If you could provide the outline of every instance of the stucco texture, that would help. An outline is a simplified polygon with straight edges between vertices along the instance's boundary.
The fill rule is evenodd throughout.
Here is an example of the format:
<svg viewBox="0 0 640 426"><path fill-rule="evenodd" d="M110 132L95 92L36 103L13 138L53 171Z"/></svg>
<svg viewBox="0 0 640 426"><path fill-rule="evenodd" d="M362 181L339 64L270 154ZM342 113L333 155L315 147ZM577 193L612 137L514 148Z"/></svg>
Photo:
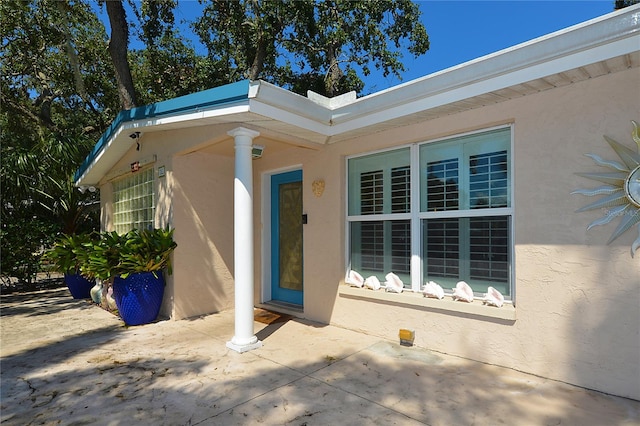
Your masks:
<svg viewBox="0 0 640 426"><path fill-rule="evenodd" d="M594 153L612 160L618 158L603 138L604 134L632 148L630 119L640 119L639 74L636 69L599 78L418 125L413 128L381 134L358 144L373 149L388 146L390 141L411 141L416 137L425 140L502 123L512 123L514 127L513 170L514 197L515 281L516 321L505 321L424 310L401 309L394 305L336 297L331 319L332 323L376 333L393 339L401 328L416 329L416 344L432 349L504 366L636 399L640 398L640 308L640 259L630 257L630 244L638 235L633 229L610 245L605 245L617 223L586 230L588 224L605 214L605 210L580 213L574 211L594 199L570 194L574 189L596 187L598 183L578 176L574 173L604 171L583 154Z"/></svg>
<svg viewBox="0 0 640 426"><path fill-rule="evenodd" d="M601 171L585 153L599 154L602 158L617 159L603 138L604 134L630 147L631 119L640 120L640 72L631 69L473 110L330 145L319 145L314 149L304 141L262 134L254 142L265 146L263 158L253 161L255 254L255 304L269 301L268 202L264 196L270 174L297 168L303 171L303 210L309 217L304 229L304 307L299 316L396 340L400 327L416 330L415 345L530 373L640 400L640 253L631 259L630 244L638 235L633 230L606 246L615 224L585 229L605 211L574 213L592 198L569 194L574 190L598 185L574 173ZM427 141L500 125L513 125L514 137L512 153L514 228L515 315L513 320L424 307L416 308L398 303L371 300L363 289L363 297L345 297L339 293L344 284L346 250L345 201L346 195L345 156ZM232 125L219 125L145 134L141 152L131 150L115 168L125 166L138 157L156 154L155 168L165 164L167 176L158 180L156 223L173 225L178 248L174 254L174 275L168 282L163 313L177 319L233 308L233 139L226 134ZM108 181L102 184L103 224L111 226ZM324 180L326 189L320 197L313 194L312 181Z"/></svg>

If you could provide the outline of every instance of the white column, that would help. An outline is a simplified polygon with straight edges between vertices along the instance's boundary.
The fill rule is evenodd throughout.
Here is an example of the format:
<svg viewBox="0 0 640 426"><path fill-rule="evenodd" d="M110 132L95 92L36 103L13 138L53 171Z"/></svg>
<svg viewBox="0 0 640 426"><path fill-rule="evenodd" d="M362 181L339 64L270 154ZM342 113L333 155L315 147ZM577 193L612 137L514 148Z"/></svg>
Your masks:
<svg viewBox="0 0 640 426"><path fill-rule="evenodd" d="M240 353L261 347L263 343L258 340L254 333L254 237L253 233L252 140L260 134L250 129L239 127L227 133L235 138L235 168L234 191L234 267L235 289L235 335L225 346Z"/></svg>

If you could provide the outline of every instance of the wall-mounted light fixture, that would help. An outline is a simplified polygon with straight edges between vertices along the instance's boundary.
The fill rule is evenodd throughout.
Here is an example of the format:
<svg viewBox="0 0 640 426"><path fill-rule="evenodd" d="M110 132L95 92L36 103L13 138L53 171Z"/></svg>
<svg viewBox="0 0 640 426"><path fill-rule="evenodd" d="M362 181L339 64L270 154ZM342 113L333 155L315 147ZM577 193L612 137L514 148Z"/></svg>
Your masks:
<svg viewBox="0 0 640 426"><path fill-rule="evenodd" d="M136 149L138 152L140 149L140 140L141 132L137 131L130 134L129 137L133 139L136 143L137 144Z"/></svg>
<svg viewBox="0 0 640 426"><path fill-rule="evenodd" d="M95 186L81 186L77 188L80 192L84 194L85 193L87 189L92 193L96 191L96 190Z"/></svg>
<svg viewBox="0 0 640 426"><path fill-rule="evenodd" d="M258 145L252 145L252 158L254 159L258 159L262 157L264 149L264 146Z"/></svg>

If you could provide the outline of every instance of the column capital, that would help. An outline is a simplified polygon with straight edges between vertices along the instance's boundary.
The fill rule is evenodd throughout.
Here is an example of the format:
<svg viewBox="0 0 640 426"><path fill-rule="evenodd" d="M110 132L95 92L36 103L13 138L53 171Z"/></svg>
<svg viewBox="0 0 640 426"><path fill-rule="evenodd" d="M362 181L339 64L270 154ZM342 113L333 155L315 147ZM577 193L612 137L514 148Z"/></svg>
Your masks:
<svg viewBox="0 0 640 426"><path fill-rule="evenodd" d="M227 132L228 135L234 137L234 138L238 136L247 136L251 138L252 139L260 135L260 132L246 128L242 127L238 127L234 129Z"/></svg>

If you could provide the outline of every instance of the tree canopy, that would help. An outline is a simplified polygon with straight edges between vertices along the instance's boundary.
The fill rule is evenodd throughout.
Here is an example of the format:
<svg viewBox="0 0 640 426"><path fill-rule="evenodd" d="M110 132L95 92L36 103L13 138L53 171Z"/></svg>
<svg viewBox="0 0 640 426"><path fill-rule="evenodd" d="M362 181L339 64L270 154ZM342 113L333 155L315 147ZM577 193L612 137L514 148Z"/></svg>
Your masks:
<svg viewBox="0 0 640 426"><path fill-rule="evenodd" d="M73 232L96 222L90 211L95 208L96 194L82 194L72 186L71 174L87 153L118 106L113 92L104 88L113 86L111 66L105 55L106 37L103 26L89 7L83 3L3 1L0 5L0 27L2 34L2 61L0 65L0 124L3 130L0 134L1 157L2 217L2 272L29 281L38 265L33 255L58 232Z"/></svg>
<svg viewBox="0 0 640 426"><path fill-rule="evenodd" d="M207 48L209 59L229 81L244 79L263 79L302 94L309 90L331 97L353 90L360 92L364 86L363 79L369 75L372 66L382 71L384 75L393 74L399 78L404 70L402 62L402 50L417 56L423 54L429 49L429 40L425 29L420 20L420 10L416 4L408 0L322 0L274 0L268 1L240 0L232 2L213 2L206 5L203 15L193 24L201 41Z"/></svg>
<svg viewBox="0 0 640 426"><path fill-rule="evenodd" d="M72 174L120 110L171 98L244 79L263 79L301 94L310 89L328 97L354 90L360 92L372 67L400 77L402 70L402 51L416 56L427 52L429 42L417 5L408 0L271 0L201 1L203 14L190 24L205 48L206 53L197 52L192 42L181 34L175 18L179 0L110 0L3 0L0 4L0 30L2 37L0 72L0 148L2 200L1 210L2 274L28 279L33 272L34 254L58 232L71 233L96 226L98 193L82 192L73 186ZM140 42L134 49L129 42L132 36Z"/></svg>

